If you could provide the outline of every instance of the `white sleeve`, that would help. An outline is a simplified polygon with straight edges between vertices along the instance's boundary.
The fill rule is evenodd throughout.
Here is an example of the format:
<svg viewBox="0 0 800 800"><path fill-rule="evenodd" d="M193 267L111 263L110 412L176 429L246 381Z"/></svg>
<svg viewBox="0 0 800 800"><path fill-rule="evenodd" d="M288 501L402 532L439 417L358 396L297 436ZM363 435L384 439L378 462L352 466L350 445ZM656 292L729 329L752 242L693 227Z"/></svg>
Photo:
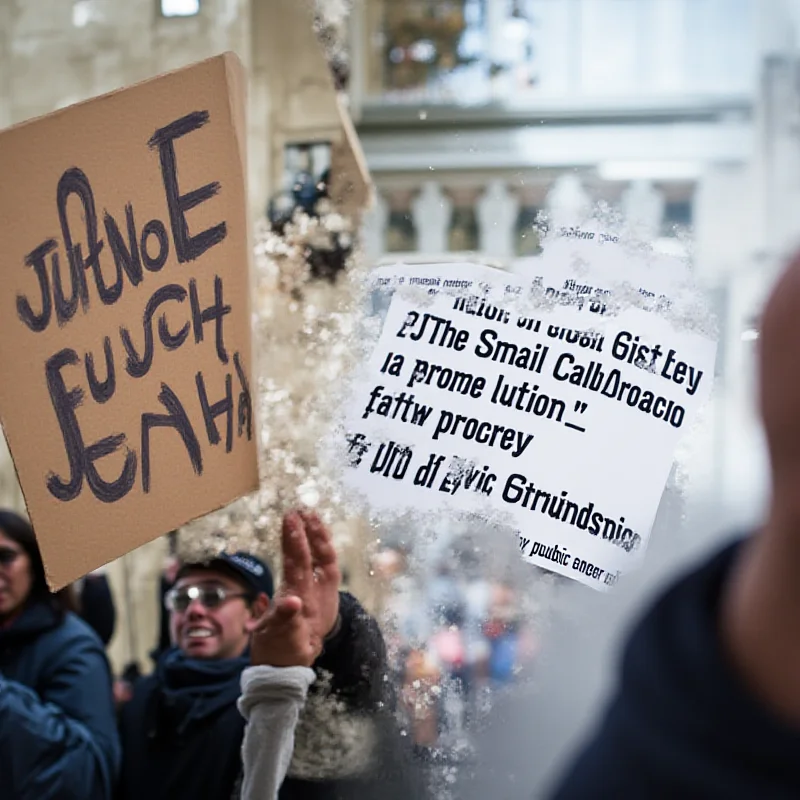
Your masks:
<svg viewBox="0 0 800 800"><path fill-rule="evenodd" d="M294 735L300 711L304 706L308 690L316 677L314 671L305 667L278 668L266 666L255 666L244 669L241 679L241 695L238 701L238 709L247 721L242 748L243 776L241 800L275 800L290 764L294 747Z"/></svg>

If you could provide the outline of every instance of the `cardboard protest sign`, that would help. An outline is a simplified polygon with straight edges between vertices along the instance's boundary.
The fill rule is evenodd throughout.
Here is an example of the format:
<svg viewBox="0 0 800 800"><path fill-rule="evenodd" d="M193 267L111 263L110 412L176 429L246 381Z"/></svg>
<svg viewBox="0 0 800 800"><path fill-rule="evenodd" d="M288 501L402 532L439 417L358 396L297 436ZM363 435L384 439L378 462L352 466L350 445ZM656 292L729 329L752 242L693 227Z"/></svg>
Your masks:
<svg viewBox="0 0 800 800"><path fill-rule="evenodd" d="M544 284L541 276L519 277L473 264L384 267L376 272L376 312L384 317L381 334L368 365L355 385L346 426L346 484L364 495L374 510L469 511L518 529L520 553L529 561L598 589L609 588L642 557L672 463L675 446L710 393L716 345L709 337L677 327L654 309L631 307L609 316L603 312L612 290L578 283ZM518 301L533 288L556 302L536 308Z"/></svg>
<svg viewBox="0 0 800 800"><path fill-rule="evenodd" d="M0 132L0 227L3 243L0 265L0 415L43 556L51 588L58 588L161 534L229 502L257 486L255 427L251 380L250 257L245 188L243 69L235 56L227 54Z"/></svg>

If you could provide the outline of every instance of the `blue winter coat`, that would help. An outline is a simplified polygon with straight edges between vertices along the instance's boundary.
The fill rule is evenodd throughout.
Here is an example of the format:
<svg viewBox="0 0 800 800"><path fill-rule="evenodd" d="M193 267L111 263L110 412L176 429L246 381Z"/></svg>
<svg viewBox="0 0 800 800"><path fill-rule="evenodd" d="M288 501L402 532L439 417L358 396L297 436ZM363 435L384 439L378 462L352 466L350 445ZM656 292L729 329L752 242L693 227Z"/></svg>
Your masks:
<svg viewBox="0 0 800 800"><path fill-rule="evenodd" d="M120 761L120 748L116 724L109 665L98 636L81 620L71 613L62 617L46 604L34 604L26 609L8 628L0 630L0 795L5 800L110 800Z"/></svg>

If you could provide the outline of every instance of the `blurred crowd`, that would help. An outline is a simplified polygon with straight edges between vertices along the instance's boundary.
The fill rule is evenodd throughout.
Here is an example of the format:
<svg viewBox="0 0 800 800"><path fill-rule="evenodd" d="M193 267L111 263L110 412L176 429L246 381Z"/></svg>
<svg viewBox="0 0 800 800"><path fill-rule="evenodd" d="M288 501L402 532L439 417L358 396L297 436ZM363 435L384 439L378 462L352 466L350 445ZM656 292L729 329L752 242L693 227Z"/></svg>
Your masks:
<svg viewBox="0 0 800 800"><path fill-rule="evenodd" d="M0 510L0 796L14 800L52 797L61 800L176 800L192 798L259 800L365 800L380 791L383 798L425 797L425 773L397 724L397 697L390 675L385 642L376 619L345 589L330 529L313 512L293 511L284 516L281 538L282 579L276 585L270 565L251 552L222 553L197 563L168 559L160 583L162 628L149 665L131 664L115 677L104 649L113 634L116 612L106 576L98 573L53 593L48 586L42 557L30 522L11 511Z"/></svg>
<svg viewBox="0 0 800 800"><path fill-rule="evenodd" d="M490 704L492 690L507 686L516 681L535 658L537 643L528 597L512 576L483 559L470 543L454 541L431 563L419 563L409 545L390 542L379 547L373 558L373 570L382 585L381 619L392 669L400 692L400 710L419 756L429 760L458 761L468 759L472 753L470 730Z"/></svg>
<svg viewBox="0 0 800 800"><path fill-rule="evenodd" d="M53 594L48 587L41 555L29 521L11 512L0 511L0 773L10 798L51 797L111 800L205 797L223 800L365 800L379 792L385 800L424 796L453 765L474 759L473 727L490 707L493 691L514 684L536 655L535 608L522 576L532 581L529 567L517 575L502 556L502 543L513 546L513 537L501 537L483 552L470 537L446 529L427 539L408 524L397 541L381 540L362 567L371 566L376 594L366 608L348 591L348 569L340 567L330 531L313 512L290 512L284 518L281 547L282 583L274 585L271 566L250 552L223 553L204 562L184 562L177 558L174 534L153 601L161 608L160 628L146 664L132 662L115 675L104 651L114 634L118 612L107 576L101 570Z"/></svg>
<svg viewBox="0 0 800 800"><path fill-rule="evenodd" d="M433 763L469 760L473 752L470 732L491 706L493 692L514 685L534 663L538 645L531 599L511 573L479 555L469 541L454 540L429 563L422 563L405 541L379 545L371 558L372 573L381 590L379 617L386 641L389 667L398 691L398 714L409 733L418 757ZM76 586L81 615L107 645L113 635L116 611L106 575L101 571L88 576ZM182 565L172 545L159 578L157 602L161 611L159 634L151 652L153 666L171 646L169 613L166 600ZM128 701L141 674L139 665L131 662L114 681L114 698L119 706Z"/></svg>

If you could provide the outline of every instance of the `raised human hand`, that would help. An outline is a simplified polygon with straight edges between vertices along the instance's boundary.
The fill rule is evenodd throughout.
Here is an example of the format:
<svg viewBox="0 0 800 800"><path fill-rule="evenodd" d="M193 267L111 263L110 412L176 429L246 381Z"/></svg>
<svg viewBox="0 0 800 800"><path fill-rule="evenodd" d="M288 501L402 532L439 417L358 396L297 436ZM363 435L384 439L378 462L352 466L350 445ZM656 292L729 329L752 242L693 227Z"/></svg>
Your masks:
<svg viewBox="0 0 800 800"><path fill-rule="evenodd" d="M320 653L321 645L316 642L309 621L303 613L303 603L299 597L292 595L277 596L265 613L257 622L253 631L250 652L252 665L257 666L290 667L295 666L311 666Z"/></svg>
<svg viewBox="0 0 800 800"><path fill-rule="evenodd" d="M300 612L308 623L314 647L321 652L323 641L337 626L339 611L339 587L341 578L336 554L330 531L314 512L293 511L285 515L283 522L282 540L283 560L283 580L278 596L294 596L300 599L302 606Z"/></svg>

